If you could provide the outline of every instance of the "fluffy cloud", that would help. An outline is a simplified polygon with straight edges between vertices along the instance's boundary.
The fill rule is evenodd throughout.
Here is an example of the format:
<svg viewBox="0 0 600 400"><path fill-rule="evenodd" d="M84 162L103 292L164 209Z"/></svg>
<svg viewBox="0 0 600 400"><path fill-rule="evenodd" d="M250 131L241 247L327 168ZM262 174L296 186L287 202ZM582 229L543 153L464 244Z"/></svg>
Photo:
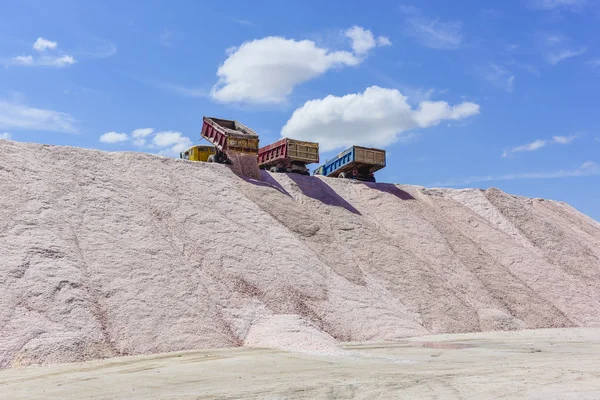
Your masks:
<svg viewBox="0 0 600 400"><path fill-rule="evenodd" d="M44 67L61 68L75 64L76 62L75 58L69 55L53 54L55 55L45 54L38 57L36 57L29 55L16 56L4 61L3 64L7 66L11 66ZM53 42L39 37L33 45L33 48L38 52L43 53L47 50L56 50L58 45L57 42Z"/></svg>
<svg viewBox="0 0 600 400"><path fill-rule="evenodd" d="M405 16L404 30L407 35L412 37L419 41L424 46L435 49L454 50L460 48L463 42L462 25L462 21L448 20L444 21L439 18L428 17L422 13L419 9L409 6L400 6L399 9Z"/></svg>
<svg viewBox="0 0 600 400"><path fill-rule="evenodd" d="M569 136L555 136L551 139L544 140L540 139L536 140L532 142L509 149L503 152L502 157L505 158L515 153L524 152L529 152L534 151L540 149L549 145L557 144L566 145L572 142L577 139L578 135L573 135Z"/></svg>
<svg viewBox="0 0 600 400"><path fill-rule="evenodd" d="M355 66L362 62L368 51L374 47L392 44L389 39L382 37L375 38L371 32L355 25L343 33L350 39L354 52L344 51L330 51L309 40L298 41L281 37L270 37L243 43L240 47L227 49L228 58L218 69L217 73L219 80L211 91L212 98L221 102L278 103L283 103L297 85L315 78L336 67Z"/></svg>
<svg viewBox="0 0 600 400"><path fill-rule="evenodd" d="M124 133L108 132L100 136L100 141L106 143L123 143L129 141L135 146L139 148L154 151L161 155L172 156L177 156L181 152L192 146L192 141L187 137L183 136L181 132L167 131L155 132L153 128L139 128L132 131L130 135Z"/></svg>
<svg viewBox="0 0 600 400"><path fill-rule="evenodd" d="M1 133L0 134L0 139L8 140L12 138L12 134L8 132L3 132Z"/></svg>
<svg viewBox="0 0 600 400"><path fill-rule="evenodd" d="M392 44L389 38L382 36L376 38L371 31L363 28L359 26L353 26L353 27L345 31L345 36L351 39L351 44L353 51L357 54L366 54L370 50L378 46L388 46Z"/></svg>
<svg viewBox="0 0 600 400"><path fill-rule="evenodd" d="M183 136L181 132L167 131L163 132L160 132L155 135L152 142L155 147L162 148L159 154L168 155L176 155L192 146L192 141L187 137Z"/></svg>
<svg viewBox="0 0 600 400"><path fill-rule="evenodd" d="M126 133L109 132L102 134L99 140L104 143L120 143L125 142L130 139Z"/></svg>
<svg viewBox="0 0 600 400"><path fill-rule="evenodd" d="M340 97L330 95L322 99L317 99L306 102L302 107L296 110L281 131L282 137L291 137L303 140L319 142L321 150L327 151L353 145L357 145L383 147L397 141L400 134L411 129L435 126L444 120L459 120L479 113L479 105L467 102L454 106L442 101L422 101L417 109L413 109L407 101L406 97L397 90L371 86L362 93L350 94Z"/></svg>
<svg viewBox="0 0 600 400"><path fill-rule="evenodd" d="M30 107L22 104L0 100L0 129L13 129L34 130L58 132L72 133L76 133L75 121L70 114L50 110Z"/></svg>
<svg viewBox="0 0 600 400"><path fill-rule="evenodd" d="M134 130L131 135L133 140L133 144L136 146L141 147L146 145L146 137L153 133L154 129L152 128L140 128Z"/></svg>
<svg viewBox="0 0 600 400"><path fill-rule="evenodd" d="M41 37L39 37L33 45L33 47L36 51L41 52L42 52L48 49L55 49L57 46L57 42L53 42L48 40Z"/></svg>

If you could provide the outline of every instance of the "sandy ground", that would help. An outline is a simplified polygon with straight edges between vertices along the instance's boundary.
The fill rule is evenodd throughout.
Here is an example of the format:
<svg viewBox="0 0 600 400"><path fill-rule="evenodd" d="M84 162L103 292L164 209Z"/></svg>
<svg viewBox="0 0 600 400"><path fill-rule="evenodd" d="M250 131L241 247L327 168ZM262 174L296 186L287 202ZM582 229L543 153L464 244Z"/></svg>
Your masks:
<svg viewBox="0 0 600 400"><path fill-rule="evenodd" d="M344 356L319 356L262 349L222 349L207 351L190 351L148 356L136 356L56 366L28 367L0 371L0 397L4 399L202 399L206 398L315 399L380 399L480 399L484 398L571 399L600 399L600 329L579 328L539 330L502 333L497 332L428 336L391 343L357 343L344 346L352 354Z"/></svg>

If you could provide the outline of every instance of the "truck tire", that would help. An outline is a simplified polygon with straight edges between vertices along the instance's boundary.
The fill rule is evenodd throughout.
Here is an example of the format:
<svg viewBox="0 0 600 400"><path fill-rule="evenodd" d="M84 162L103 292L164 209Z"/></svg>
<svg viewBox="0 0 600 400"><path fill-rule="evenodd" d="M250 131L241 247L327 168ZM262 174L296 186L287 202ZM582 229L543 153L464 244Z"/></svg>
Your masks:
<svg viewBox="0 0 600 400"><path fill-rule="evenodd" d="M272 173L276 173L279 172L279 168L275 166L271 166L273 167L270 167L269 171Z"/></svg>
<svg viewBox="0 0 600 400"><path fill-rule="evenodd" d="M213 155L210 155L207 160L207 162L212 163L216 162L214 153Z"/></svg>
<svg viewBox="0 0 600 400"><path fill-rule="evenodd" d="M338 176L338 178L342 178L343 179L347 177L345 172L341 172Z"/></svg>

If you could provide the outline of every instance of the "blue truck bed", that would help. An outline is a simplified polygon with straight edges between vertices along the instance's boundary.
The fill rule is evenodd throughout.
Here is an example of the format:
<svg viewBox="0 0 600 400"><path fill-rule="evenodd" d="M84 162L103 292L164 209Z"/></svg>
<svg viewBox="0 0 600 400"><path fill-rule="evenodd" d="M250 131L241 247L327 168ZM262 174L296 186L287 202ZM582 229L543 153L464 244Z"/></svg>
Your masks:
<svg viewBox="0 0 600 400"><path fill-rule="evenodd" d="M353 146L340 153L335 157L319 167L314 171L314 175L323 175L329 177L343 177L354 178L367 181L374 181L373 173L385 167L386 163L385 154L385 150L357 146Z"/></svg>

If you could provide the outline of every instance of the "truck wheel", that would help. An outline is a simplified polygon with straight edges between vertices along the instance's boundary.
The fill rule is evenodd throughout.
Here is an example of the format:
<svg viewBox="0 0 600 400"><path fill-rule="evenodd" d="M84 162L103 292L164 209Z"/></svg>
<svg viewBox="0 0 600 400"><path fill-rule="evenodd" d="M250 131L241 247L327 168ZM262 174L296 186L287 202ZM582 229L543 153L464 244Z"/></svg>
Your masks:
<svg viewBox="0 0 600 400"><path fill-rule="evenodd" d="M306 176L310 176L310 171L302 171L301 174Z"/></svg>
<svg viewBox="0 0 600 400"><path fill-rule="evenodd" d="M347 177L345 172L341 172L338 176L338 178L342 178L343 179Z"/></svg>
<svg viewBox="0 0 600 400"><path fill-rule="evenodd" d="M273 167L270 167L269 171L272 173L276 173L279 172L279 168L275 166L271 166Z"/></svg>
<svg viewBox="0 0 600 400"><path fill-rule="evenodd" d="M207 160L207 162L212 163L216 162L214 153L213 155L210 155Z"/></svg>

